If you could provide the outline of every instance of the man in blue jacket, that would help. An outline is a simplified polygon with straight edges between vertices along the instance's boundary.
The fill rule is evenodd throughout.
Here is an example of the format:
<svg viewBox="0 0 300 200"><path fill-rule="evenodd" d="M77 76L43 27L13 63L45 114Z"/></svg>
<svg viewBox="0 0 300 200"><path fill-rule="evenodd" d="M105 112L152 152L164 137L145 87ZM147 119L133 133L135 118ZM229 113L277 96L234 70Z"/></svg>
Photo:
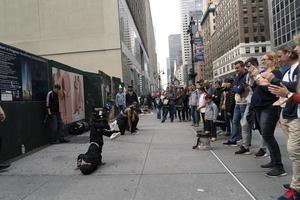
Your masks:
<svg viewBox="0 0 300 200"><path fill-rule="evenodd" d="M237 74L233 84L232 90L235 94L235 102L236 102L234 110L232 125L231 138L226 142L222 144L232 146L237 146L237 140L241 138L240 122L245 112L247 105L247 97L249 93L248 85L246 83L247 75L248 73L244 66L244 65L243 61L237 61L234 63L236 74Z"/></svg>

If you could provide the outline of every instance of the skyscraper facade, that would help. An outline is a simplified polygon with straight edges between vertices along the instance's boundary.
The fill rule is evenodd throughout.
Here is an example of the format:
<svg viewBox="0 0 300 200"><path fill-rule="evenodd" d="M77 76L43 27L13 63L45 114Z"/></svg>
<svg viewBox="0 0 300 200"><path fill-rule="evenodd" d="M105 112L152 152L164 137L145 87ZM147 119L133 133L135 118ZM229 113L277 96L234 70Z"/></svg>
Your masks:
<svg viewBox="0 0 300 200"><path fill-rule="evenodd" d="M93 1L80 1L66 0L62 1L58 0L41 0L37 1L6 1L1 4L0 11L3 15L0 21L0 26L9 28L0 30L0 38L1 42L23 49L30 52L86 71L98 73L98 71L102 71L111 76L119 77L126 85L133 85L139 94L151 90L155 90L154 73L157 70L156 63L155 41L150 9L149 0L132 1L128 0L115 0L105 1L101 0Z"/></svg>
<svg viewBox="0 0 300 200"><path fill-rule="evenodd" d="M269 0L270 25L272 42L273 47L277 48L283 46L292 46L293 44L293 36L300 32L300 1L298 0Z"/></svg>
<svg viewBox="0 0 300 200"><path fill-rule="evenodd" d="M232 75L234 72L234 68L233 63L238 60L245 60L249 57L256 57L258 58L267 51L271 50L268 10L268 2L261 0L221 0L216 8L216 28L212 37L213 73L214 79L222 79Z"/></svg>
<svg viewBox="0 0 300 200"><path fill-rule="evenodd" d="M181 64L182 66L182 56L181 39L181 35L179 34L172 34L174 35L169 35L168 39L169 43L169 50L170 68L170 80L173 81L174 79L175 71Z"/></svg>

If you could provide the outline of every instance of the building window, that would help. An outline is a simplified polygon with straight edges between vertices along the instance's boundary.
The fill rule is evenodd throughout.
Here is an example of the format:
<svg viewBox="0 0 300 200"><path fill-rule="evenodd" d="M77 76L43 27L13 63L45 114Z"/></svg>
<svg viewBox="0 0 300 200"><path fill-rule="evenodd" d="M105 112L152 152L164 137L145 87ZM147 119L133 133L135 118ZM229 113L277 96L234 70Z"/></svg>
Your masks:
<svg viewBox="0 0 300 200"><path fill-rule="evenodd" d="M264 26L261 26L260 28L260 32L264 32L265 30L264 31Z"/></svg>
<svg viewBox="0 0 300 200"><path fill-rule="evenodd" d="M256 7L252 7L252 13L255 13L256 11Z"/></svg>
<svg viewBox="0 0 300 200"><path fill-rule="evenodd" d="M255 47L255 53L259 53L259 47Z"/></svg>
<svg viewBox="0 0 300 200"><path fill-rule="evenodd" d="M262 52L266 52L266 47L264 45L262 48Z"/></svg>
<svg viewBox="0 0 300 200"><path fill-rule="evenodd" d="M245 39L245 43L249 43L249 38L247 36Z"/></svg>
<svg viewBox="0 0 300 200"><path fill-rule="evenodd" d="M247 47L245 48L246 54L250 54L250 47Z"/></svg>
<svg viewBox="0 0 300 200"><path fill-rule="evenodd" d="M253 32L257 32L257 27L255 25L253 28Z"/></svg>
<svg viewBox="0 0 300 200"><path fill-rule="evenodd" d="M244 24L248 24L248 19L249 18L245 17L243 19Z"/></svg>
<svg viewBox="0 0 300 200"><path fill-rule="evenodd" d="M249 31L248 27L244 27L244 33L248 33Z"/></svg>
<svg viewBox="0 0 300 200"><path fill-rule="evenodd" d="M252 20L253 18L253 23L257 23L257 17L253 17Z"/></svg>
<svg viewBox="0 0 300 200"><path fill-rule="evenodd" d="M261 36L261 42L265 42L266 40L265 41L265 36Z"/></svg>
<svg viewBox="0 0 300 200"><path fill-rule="evenodd" d="M246 14L247 14L247 8L244 7L243 9L243 13Z"/></svg>
<svg viewBox="0 0 300 200"><path fill-rule="evenodd" d="M254 38L254 42L258 42L258 37L255 36Z"/></svg>

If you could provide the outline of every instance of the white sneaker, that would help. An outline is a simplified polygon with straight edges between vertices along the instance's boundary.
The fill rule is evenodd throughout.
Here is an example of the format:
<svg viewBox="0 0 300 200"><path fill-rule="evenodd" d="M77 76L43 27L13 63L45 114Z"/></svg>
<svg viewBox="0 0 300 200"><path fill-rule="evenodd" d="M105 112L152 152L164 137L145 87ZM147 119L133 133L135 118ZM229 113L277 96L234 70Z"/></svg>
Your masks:
<svg viewBox="0 0 300 200"><path fill-rule="evenodd" d="M113 133L110 137L111 140L113 140L120 136L122 134L119 132L115 132L117 133Z"/></svg>

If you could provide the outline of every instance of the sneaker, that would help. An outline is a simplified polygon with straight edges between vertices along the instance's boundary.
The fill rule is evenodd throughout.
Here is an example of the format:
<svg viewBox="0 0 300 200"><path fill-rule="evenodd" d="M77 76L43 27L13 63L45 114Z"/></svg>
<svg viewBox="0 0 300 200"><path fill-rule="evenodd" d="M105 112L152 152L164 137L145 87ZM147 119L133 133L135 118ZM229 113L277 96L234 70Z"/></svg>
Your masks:
<svg viewBox="0 0 300 200"><path fill-rule="evenodd" d="M247 149L243 146L241 146L239 150L234 153L237 154L243 154L247 155L251 154L248 147Z"/></svg>
<svg viewBox="0 0 300 200"><path fill-rule="evenodd" d="M271 163L264 164L259 167L263 168L273 168L273 164L270 162Z"/></svg>
<svg viewBox="0 0 300 200"><path fill-rule="evenodd" d="M237 142L237 143L241 143L242 141L242 139L238 139Z"/></svg>
<svg viewBox="0 0 300 200"><path fill-rule="evenodd" d="M260 148L259 150L255 155L255 157L266 157L268 155L266 151L264 149Z"/></svg>
<svg viewBox="0 0 300 200"><path fill-rule="evenodd" d="M300 200L300 193L290 188L290 189L285 192L284 195L279 197L278 200Z"/></svg>
<svg viewBox="0 0 300 200"><path fill-rule="evenodd" d="M237 146L237 142L233 142L229 140L229 141L223 143L223 145L232 146Z"/></svg>
<svg viewBox="0 0 300 200"><path fill-rule="evenodd" d="M194 149L195 149L199 146L197 145L196 145L191 148Z"/></svg>
<svg viewBox="0 0 300 200"><path fill-rule="evenodd" d="M214 142L218 139L216 137L212 137L211 140L213 142Z"/></svg>
<svg viewBox="0 0 300 200"><path fill-rule="evenodd" d="M284 169L282 169L275 167L276 168L272 168L269 172L266 173L267 176L272 177L277 177L286 176L287 174Z"/></svg>
<svg viewBox="0 0 300 200"><path fill-rule="evenodd" d="M120 136L122 134L120 132L116 132L114 133L110 136L110 140L113 140Z"/></svg>
<svg viewBox="0 0 300 200"><path fill-rule="evenodd" d="M291 189L290 186L290 184L283 184L282 186L285 191L289 191L287 190Z"/></svg>
<svg viewBox="0 0 300 200"><path fill-rule="evenodd" d="M0 172L5 170L6 169L10 167L10 164L6 164L2 163L1 165L0 163Z"/></svg>
<svg viewBox="0 0 300 200"><path fill-rule="evenodd" d="M164 118L161 122L162 123L164 123L165 122Z"/></svg>

